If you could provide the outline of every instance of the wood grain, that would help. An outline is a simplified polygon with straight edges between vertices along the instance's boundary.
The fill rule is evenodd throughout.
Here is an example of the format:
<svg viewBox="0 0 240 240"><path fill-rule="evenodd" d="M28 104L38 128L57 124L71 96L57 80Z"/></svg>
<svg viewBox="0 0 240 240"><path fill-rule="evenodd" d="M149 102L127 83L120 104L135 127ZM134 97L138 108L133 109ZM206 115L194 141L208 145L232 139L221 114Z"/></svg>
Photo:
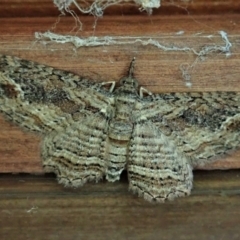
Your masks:
<svg viewBox="0 0 240 240"><path fill-rule="evenodd" d="M206 239L239 239L240 209L239 192L240 186L239 177L240 171L228 171L220 172L216 171L206 172L195 172L194 189L191 196L184 198L180 198L173 202L168 202L164 204L151 204L127 191L128 185L126 174L120 182L114 183L102 182L95 184L88 184L80 189L74 190L64 188L56 183L54 177L50 175L42 176L14 175L0 175L0 209L1 213L0 224L0 239L16 239L20 240L31 239L64 239L73 240L77 239L102 240L108 239L115 240L126 239L130 240L187 239L199 240Z"/></svg>
<svg viewBox="0 0 240 240"><path fill-rule="evenodd" d="M153 9L153 15L181 15L206 14L210 15L215 14L232 14L240 12L240 2L235 0L193 0L161 0L161 7ZM53 17L53 16L57 17L59 14L58 8L54 6L53 1L49 0L1 0L0 5L0 16L3 17ZM111 5L104 10L104 16L109 15L147 15L147 13L139 10L140 5L136 5L135 1L123 1L115 5ZM93 2L93 0L86 0L84 1L77 1L83 9L84 8L89 7ZM82 14L73 3L71 6L71 10L73 10L78 14Z"/></svg>
<svg viewBox="0 0 240 240"><path fill-rule="evenodd" d="M141 84L153 92L214 91L240 91L239 73L240 55L240 44L239 40L240 34L240 15L228 14L224 18L220 15L201 15L187 16L183 15L171 16L126 16L107 16L97 21L97 28L93 30L94 17L80 17L84 27L84 32L78 32L81 37L94 36L147 36L151 38L157 38L163 45L172 46L189 46L198 50L207 45L224 45L223 39L217 32L222 30L228 33L228 37L232 44L232 55L228 57L222 53L213 53L195 64L191 76L192 88L187 87L180 71L181 64L192 64L196 59L195 54L175 51L165 52L153 46L143 46L139 44L132 45L110 46L74 49L73 45L69 44L64 45L48 42L36 42L34 38L34 31L44 32L50 30L57 18L1 18L0 31L0 53L16 56L74 72L97 81L119 80L127 71L131 59L136 56L135 76ZM0 122L1 129L0 140L0 172L28 172L37 173L42 172L39 150L40 138L24 132L4 121L1 117ZM206 167L208 169L227 169L240 167L240 150L220 161ZM54 31L69 34L74 22L70 16L62 19ZM184 31L183 35L176 35L180 31Z"/></svg>

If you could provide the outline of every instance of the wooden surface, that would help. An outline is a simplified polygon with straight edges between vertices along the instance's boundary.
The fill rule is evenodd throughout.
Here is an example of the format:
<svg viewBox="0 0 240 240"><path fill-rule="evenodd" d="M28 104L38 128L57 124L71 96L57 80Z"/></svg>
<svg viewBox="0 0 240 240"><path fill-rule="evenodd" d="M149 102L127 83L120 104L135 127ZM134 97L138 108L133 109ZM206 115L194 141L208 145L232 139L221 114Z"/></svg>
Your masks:
<svg viewBox="0 0 240 240"><path fill-rule="evenodd" d="M152 92L189 91L240 91L239 67L240 63L240 1L232 0L196 0L192 1L172 0L162 1L162 7L153 11L153 15L149 16L144 13L128 16L127 13L139 13L138 9L131 4L109 8L105 16L97 21L97 27L93 29L95 19L91 16L81 16L83 31L71 32L75 22L71 17L61 18L59 23L55 26L58 14L51 1L23 0L0 0L0 54L13 55L77 73L98 81L117 80L125 74L132 57L137 57L135 75L141 84ZM164 204L156 205L150 204L127 191L128 186L126 172L122 177L120 182L110 183L103 181L97 184L87 184L78 190L67 189L58 184L53 175L22 175L0 174L0 239L15 239L19 240L34 239L100 239L156 240L175 239L240 239L240 211L240 191L239 170L230 171L194 171L194 188L191 196ZM46 42L36 42L34 32L44 32L48 30L69 34L76 34L81 37L94 36L146 36L157 40L165 46L191 47L200 50L203 46L216 45L224 46L224 41L217 32L225 30L232 45L230 58L221 52L213 53L200 61L195 62L196 58L192 53L173 51L165 52L149 45L145 46L138 44L74 49L73 44L66 45ZM42 173L39 151L40 137L22 131L0 117L0 172L15 172ZM210 169L240 168L240 150L218 162L206 167ZM188 88L180 70L181 64L188 65L195 63L194 70L190 72L192 87Z"/></svg>
<svg viewBox="0 0 240 240"><path fill-rule="evenodd" d="M154 92L213 91L240 91L239 69L240 63L240 44L239 40L240 34L240 15L229 14L224 17L217 15L197 15L191 16L187 15L167 16L107 16L98 20L96 30L92 29L94 17L80 17L84 27L84 31L78 33L81 37L85 37L94 35L99 36L146 36L157 39L160 43L166 46L176 46L180 47L187 46L199 50L204 46L217 45L224 46L225 44L218 31L225 31L232 46L231 50L232 54L228 57L223 53L218 52L207 55L204 59L196 61L196 57L192 52L166 51L160 50L153 46L142 46L141 44L82 48L74 49L72 44L61 44L46 42L37 42L34 36L34 32L44 32L51 29L57 18L0 18L0 53L16 56L71 71L97 81L118 80L126 74L131 59L136 56L135 76L143 86ZM0 118L1 133L0 138L0 172L22 172L41 173L42 171L39 149L40 138L24 132ZM210 169L219 169L240 168L240 150L204 168ZM65 17L57 25L54 31L69 34L75 21L70 17ZM188 88L179 68L182 64L189 65L196 63L191 73L190 71L192 87ZM183 35L178 35L178 31L184 31Z"/></svg>
<svg viewBox="0 0 240 240"><path fill-rule="evenodd" d="M99 240L109 239L114 240L122 239L135 240L162 240L181 239L185 240L220 239L238 240L240 236L240 183L239 179L240 171L228 171L220 172L213 171L209 172L195 172L194 189L191 196L162 204L155 205L147 202L127 191L128 183L125 175L120 182L114 183L101 182L97 184L87 184L83 188L76 190L63 189L51 175L44 176L14 175L0 175L0 239L14 239L21 240L32 239L36 240L45 239L54 239L74 240L78 239Z"/></svg>
<svg viewBox="0 0 240 240"><path fill-rule="evenodd" d="M185 14L191 15L194 14L227 14L240 13L239 1L235 0L192 0L161 0L161 7L153 9L153 15ZM33 17L42 16L40 17L58 16L59 12L57 8L53 6L53 1L49 0L0 0L0 17ZM138 14L147 15L146 11L141 12L139 9L140 6L135 4L134 1L124 1L120 2L116 0L119 3L116 5L111 5L105 9L104 16L109 15L123 15L127 14L129 15ZM93 2L93 0L88 0L82 1L76 0L82 8L89 7ZM73 3L70 8L78 13L76 14L81 14Z"/></svg>

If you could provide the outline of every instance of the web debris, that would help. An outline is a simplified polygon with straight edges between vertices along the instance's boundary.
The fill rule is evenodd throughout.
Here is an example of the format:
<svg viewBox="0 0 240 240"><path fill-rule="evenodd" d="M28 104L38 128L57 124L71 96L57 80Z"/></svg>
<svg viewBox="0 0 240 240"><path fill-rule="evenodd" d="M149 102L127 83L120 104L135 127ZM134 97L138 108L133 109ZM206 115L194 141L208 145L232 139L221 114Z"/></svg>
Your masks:
<svg viewBox="0 0 240 240"><path fill-rule="evenodd" d="M80 4L80 1L74 0L53 0L54 4L59 10L64 15L66 11L67 12L71 14L74 12L69 8L73 4L81 13L86 14L91 14L97 17L99 17L103 16L104 10L108 7L112 5L115 5L126 2L131 2L131 0L96 0L92 3L88 5L87 6L87 2L84 2ZM159 8L161 4L161 0L134 0L135 3L140 6L139 10L142 11L144 10L151 14L153 8Z"/></svg>
<svg viewBox="0 0 240 240"><path fill-rule="evenodd" d="M227 57L231 56L230 50L232 46L231 42L228 39L227 33L223 31L218 32L225 44L223 45L219 45L215 44L202 47L198 51L194 48L190 47L180 47L173 44L167 46L158 41L158 37L153 38L145 36L138 36L134 37L128 36L107 36L101 37L93 36L85 38L82 38L75 35L63 35L57 34L50 31L44 33L36 32L35 35L36 39L41 41L45 43L48 41L65 44L66 43L71 43L76 47L74 48L87 47L107 46L114 45L125 45L140 44L145 46L150 45L155 46L155 47L164 51L173 51L192 52L197 57L192 64L181 64L179 68L182 74L184 80L187 87L191 87L191 73L199 60L202 60L208 55L219 52L220 53L225 53ZM63 16L66 12L72 15L76 22L74 29L79 27L80 30L82 30L82 24L78 16L70 7L73 4L81 13L86 14L93 14L96 18L103 16L104 10L111 5L114 5L125 2L129 2L131 0L96 0L92 3L87 6L88 2L81 2L81 5L78 0L52 0L57 7ZM140 11L146 10L150 14L153 8L159 8L161 4L161 0L134 0L136 4L140 5ZM185 32L183 30L176 32L176 35L183 35ZM211 35L209 36L201 36L204 37L214 37ZM96 26L96 22L95 21L94 30Z"/></svg>
<svg viewBox="0 0 240 240"><path fill-rule="evenodd" d="M211 45L202 47L200 51L197 52L193 51L197 56L197 57L195 60L192 64L181 64L179 68L182 73L182 76L185 81L185 85L188 87L192 87L191 78L191 74L190 74L193 70L198 61L201 60L208 55L212 54L213 53L223 53L227 56L225 57L230 57L231 55L231 49L232 45L228 38L227 33L223 31L219 31L218 33L219 33L221 37L225 44L226 45Z"/></svg>
<svg viewBox="0 0 240 240"><path fill-rule="evenodd" d="M35 32L35 38L38 40L49 40L53 42L64 44L68 43L72 43L76 48L85 47L92 47L103 46L133 44L139 43L143 45L151 45L165 51L177 51L192 52L196 55L200 57L205 56L210 53L218 52L225 53L227 57L231 55L230 48L231 50L232 45L227 36L227 33L223 31L218 32L222 38L225 43L223 46L219 45L206 46L202 47L200 51L195 50L194 48L173 46L169 47L162 44L157 40L154 40L158 37L151 38L144 36L139 36L134 37L126 36L113 36L115 37L108 36L100 37L94 36L83 38L77 36L69 35L64 35L53 33L49 31L43 33Z"/></svg>
<svg viewBox="0 0 240 240"><path fill-rule="evenodd" d="M26 213L36 213L38 209L39 208L34 206L32 207L28 210L26 210Z"/></svg>
<svg viewBox="0 0 240 240"><path fill-rule="evenodd" d="M191 78L191 73L199 60L203 60L205 56L215 53L223 53L227 57L231 56L231 49L232 45L228 38L227 33L223 31L219 31L218 33L221 37L224 43L223 45L217 45L215 44L203 46L199 51L194 48L188 47L181 47L172 45L170 46L163 45L160 41L157 40L158 37L152 38L145 36L134 37L126 36L113 36L115 37L108 36L100 37L94 36L83 38L77 36L67 35L62 35L54 33L49 31L44 33L36 32L35 36L37 40L54 42L64 44L68 43L73 44L75 48L86 47L109 46L114 45L125 45L140 44L144 46L149 45L155 46L157 48L164 51L171 51L192 52L197 57L192 64L181 64L179 68L182 74L184 80L187 87L192 87ZM208 36L201 36L204 37L210 37Z"/></svg>

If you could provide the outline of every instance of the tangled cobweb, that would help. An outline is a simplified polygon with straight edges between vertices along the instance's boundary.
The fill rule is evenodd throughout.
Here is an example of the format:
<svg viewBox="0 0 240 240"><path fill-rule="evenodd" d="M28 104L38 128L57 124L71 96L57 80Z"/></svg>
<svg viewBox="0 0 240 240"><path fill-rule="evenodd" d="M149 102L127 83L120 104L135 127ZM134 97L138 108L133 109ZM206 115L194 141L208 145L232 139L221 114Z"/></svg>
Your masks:
<svg viewBox="0 0 240 240"><path fill-rule="evenodd" d="M56 5L60 12L64 14L64 12L72 12L69 7L73 4L80 12L84 14L91 14L97 17L99 17L103 15L105 9L110 6L126 2L130 2L132 0L96 0L91 3L83 2L83 3L79 1L75 0L53 0L54 4ZM144 10L151 14L153 8L159 8L161 3L161 0L134 0L135 3L139 6L141 6L138 8L142 11Z"/></svg>

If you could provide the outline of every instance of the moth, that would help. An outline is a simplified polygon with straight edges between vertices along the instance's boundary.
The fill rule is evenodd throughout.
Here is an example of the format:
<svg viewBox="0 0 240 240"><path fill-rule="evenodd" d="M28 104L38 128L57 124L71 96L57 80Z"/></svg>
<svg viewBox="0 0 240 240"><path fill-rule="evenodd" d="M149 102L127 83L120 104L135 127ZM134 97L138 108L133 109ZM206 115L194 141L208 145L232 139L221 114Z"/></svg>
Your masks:
<svg viewBox="0 0 240 240"><path fill-rule="evenodd" d="M98 83L72 73L15 57L0 55L0 111L10 120L23 128L37 133L42 136L41 155L45 172L55 172L59 183L71 187L79 187L88 182L97 182L104 177L111 182L119 180L122 171L127 170L130 190L149 201L162 202L190 194L193 183L193 177L192 170L194 166L211 161L240 146L240 93L234 92L216 92L174 93L154 94L139 85L138 81L133 77L134 59L131 63L128 75L117 83L113 82Z"/></svg>

